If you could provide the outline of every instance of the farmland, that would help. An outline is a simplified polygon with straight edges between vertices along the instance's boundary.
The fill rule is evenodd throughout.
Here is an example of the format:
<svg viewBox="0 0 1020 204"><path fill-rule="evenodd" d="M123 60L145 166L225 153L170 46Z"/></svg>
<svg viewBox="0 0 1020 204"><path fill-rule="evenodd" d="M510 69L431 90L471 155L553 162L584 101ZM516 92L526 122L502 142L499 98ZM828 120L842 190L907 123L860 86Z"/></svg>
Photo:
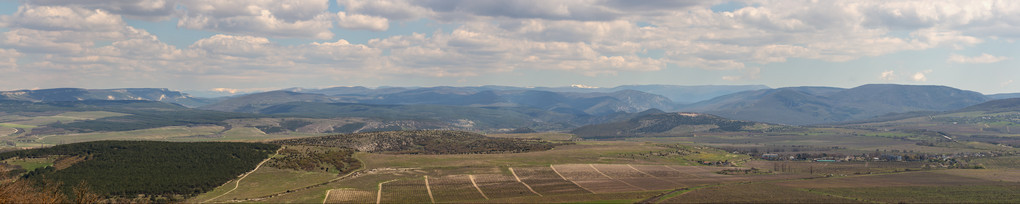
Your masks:
<svg viewBox="0 0 1020 204"><path fill-rule="evenodd" d="M970 129L944 129L940 131L886 128L882 126L829 126L780 128L759 124L747 131L715 131L683 130L690 133L675 135L667 133L602 140L585 140L569 133L553 132L498 134L439 130L347 133L354 130L382 126L378 121L353 118L232 118L216 123L158 127L119 131L86 131L48 134L51 125L129 116L122 113L95 111L26 116L5 115L0 130L10 131L0 139L17 143L16 147L52 145L100 140L144 140L186 142L209 141L240 141L270 143L283 146L278 154L242 179L235 178L198 194L168 198L184 202L357 203L599 202L783 202L930 202L942 200L957 202L1014 202L1020 175L1020 160L1014 148L1006 143L1014 135L999 133L988 136L966 134ZM36 169L59 169L90 161L87 157L56 156L6 159L7 164L20 166L22 175ZM967 195L951 198L940 197L940 191Z"/></svg>

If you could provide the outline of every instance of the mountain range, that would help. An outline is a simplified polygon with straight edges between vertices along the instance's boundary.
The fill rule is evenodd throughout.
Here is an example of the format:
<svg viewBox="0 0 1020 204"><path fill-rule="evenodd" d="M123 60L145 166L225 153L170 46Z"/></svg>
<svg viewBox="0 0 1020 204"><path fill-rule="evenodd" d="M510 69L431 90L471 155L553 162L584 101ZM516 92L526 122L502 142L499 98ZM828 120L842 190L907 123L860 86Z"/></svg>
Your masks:
<svg viewBox="0 0 1020 204"><path fill-rule="evenodd" d="M826 124L869 119L890 114L923 111L950 111L992 100L1020 96L1020 94L1001 94L989 95L943 86L898 85L894 84L870 84L852 88L818 87L796 87L770 88L758 85L732 86L629 85L610 88L596 88L583 86L563 87L520 87L498 86L456 87L337 87L318 89L294 88L235 96L214 98L193 97L186 93L158 88L92 89L69 88L7 91L0 92L0 100L43 102L105 100L137 100L167 102L204 110L293 117L333 118L342 117L373 118L387 120L413 120L450 124L442 127L470 127L476 129L502 129L522 127L536 127L542 130L568 129L588 125L627 120L654 112L674 112L679 111L708 114L735 120L794 125Z"/></svg>
<svg viewBox="0 0 1020 204"><path fill-rule="evenodd" d="M848 89L825 87L794 87L749 91L727 95L685 106L681 110L685 111L707 113L733 119L799 125L821 124L865 119L887 114L917 111L945 111L957 109L988 101L989 97L976 92L961 90L944 86L926 86L883 84L871 84Z"/></svg>

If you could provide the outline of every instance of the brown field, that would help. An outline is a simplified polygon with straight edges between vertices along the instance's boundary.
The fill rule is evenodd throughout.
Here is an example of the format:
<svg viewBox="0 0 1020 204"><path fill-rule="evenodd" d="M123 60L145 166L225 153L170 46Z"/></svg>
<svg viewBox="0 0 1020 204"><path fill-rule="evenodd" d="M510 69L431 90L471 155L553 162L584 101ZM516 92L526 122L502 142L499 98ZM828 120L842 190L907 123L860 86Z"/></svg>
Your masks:
<svg viewBox="0 0 1020 204"><path fill-rule="evenodd" d="M581 180L573 181L584 188L589 190L597 194L604 193L626 192L641 191L647 190L635 187L628 183L619 180L613 179L590 179L586 180Z"/></svg>
<svg viewBox="0 0 1020 204"><path fill-rule="evenodd" d="M621 164L593 164L592 166L599 171L613 178L619 179L626 178L650 178L654 176L642 172L630 167L633 165Z"/></svg>
<svg viewBox="0 0 1020 204"><path fill-rule="evenodd" d="M665 190L681 188L686 186L671 180L660 178L647 177L645 178L624 178L618 179L624 182L637 186L643 189L652 190Z"/></svg>
<svg viewBox="0 0 1020 204"><path fill-rule="evenodd" d="M993 183L982 185L966 185L962 186L950 185L926 186L871 187L857 188L833 188L811 189L812 192L824 193L830 195L845 197L876 203L1020 203L1020 185L1014 184L1006 184L993 182Z"/></svg>
<svg viewBox="0 0 1020 204"><path fill-rule="evenodd" d="M433 177L428 177L430 186L434 197L437 202L468 201L466 200L483 200L485 199L475 188L469 179L468 175L447 175L449 176Z"/></svg>
<svg viewBox="0 0 1020 204"><path fill-rule="evenodd" d="M327 196L324 203L375 203L377 194L375 192L365 191L353 189L346 188L344 189L332 189L328 191Z"/></svg>
<svg viewBox="0 0 1020 204"><path fill-rule="evenodd" d="M690 174L684 173L664 165L630 165L640 171L651 175L655 177L662 178L698 178Z"/></svg>
<svg viewBox="0 0 1020 204"><path fill-rule="evenodd" d="M524 184L518 182L511 176L499 174L480 174L478 175L474 175L478 187L491 199L507 198L512 197L535 196L539 196L536 194L527 189Z"/></svg>
<svg viewBox="0 0 1020 204"><path fill-rule="evenodd" d="M562 165L552 165L551 168L552 168L566 179L576 181L584 180L603 179L611 179L596 171L591 165L587 164L564 164Z"/></svg>
<svg viewBox="0 0 1020 204"><path fill-rule="evenodd" d="M539 193L545 196L553 195L574 194L589 194L592 193L576 185L570 181L565 180L559 176L549 167L519 167L514 169L520 179L525 183L526 183Z"/></svg>
<svg viewBox="0 0 1020 204"><path fill-rule="evenodd" d="M818 162L796 161L749 161L746 165L750 167L777 172L810 174L823 175L829 174L838 175L851 175L875 173L883 173L896 172L909 170L921 170L926 163L920 162Z"/></svg>
<svg viewBox="0 0 1020 204"><path fill-rule="evenodd" d="M691 191L664 201L662 203L861 203L855 200L816 194L788 187L764 183L758 184L742 184L719 186L696 189Z"/></svg>
<svg viewBox="0 0 1020 204"><path fill-rule="evenodd" d="M938 173L943 173L951 175L959 176L976 178L981 179L992 181L1011 182L1020 182L1020 169L952 169L948 170L938 171Z"/></svg>
<svg viewBox="0 0 1020 204"><path fill-rule="evenodd" d="M778 185L801 188L843 188L880 187L915 186L963 185L976 185L989 183L991 181L980 179L946 174L934 172L908 172L903 173L876 175L850 176L851 177L831 178L817 179L794 181L784 182L778 183Z"/></svg>
<svg viewBox="0 0 1020 204"><path fill-rule="evenodd" d="M381 191L381 202L386 203L431 203L431 200L423 178L418 177L413 179L401 180L383 184Z"/></svg>

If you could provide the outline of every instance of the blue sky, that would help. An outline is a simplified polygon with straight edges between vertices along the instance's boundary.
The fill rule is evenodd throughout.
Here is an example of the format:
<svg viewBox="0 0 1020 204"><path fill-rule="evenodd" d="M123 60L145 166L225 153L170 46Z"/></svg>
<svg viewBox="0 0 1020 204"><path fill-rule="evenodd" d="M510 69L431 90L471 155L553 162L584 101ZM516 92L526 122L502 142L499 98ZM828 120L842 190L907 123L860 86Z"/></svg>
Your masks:
<svg viewBox="0 0 1020 204"><path fill-rule="evenodd" d="M156 87L182 90L257 91L292 87L371 86L465 86L488 85L532 86L568 86L574 84L603 87L633 84L711 85L760 84L773 87L804 86L851 87L874 83L945 85L989 94L1020 92L1020 55L1016 41L1020 36L1020 1L668 1L580 0L545 1L465 0L79 0L0 1L0 90L70 87L95 88Z"/></svg>

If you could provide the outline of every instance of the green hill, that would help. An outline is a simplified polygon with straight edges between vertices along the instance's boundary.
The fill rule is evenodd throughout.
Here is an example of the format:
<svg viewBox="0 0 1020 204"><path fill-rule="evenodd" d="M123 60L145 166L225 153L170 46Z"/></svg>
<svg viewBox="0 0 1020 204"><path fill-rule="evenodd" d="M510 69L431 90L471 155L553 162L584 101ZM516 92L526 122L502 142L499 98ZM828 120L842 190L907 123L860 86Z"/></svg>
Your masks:
<svg viewBox="0 0 1020 204"><path fill-rule="evenodd" d="M548 150L559 144L542 141L505 138L493 138L475 133L460 131L424 130L416 131L395 131L360 133L333 135L329 136L293 139L274 141L273 144L290 145L305 145L349 148L364 152L374 152L404 154L473 154L496 153L508 153L538 151Z"/></svg>
<svg viewBox="0 0 1020 204"><path fill-rule="evenodd" d="M36 158L54 156L69 158L78 158L80 161L59 169L53 166L39 168L26 174L24 178L59 182L67 193L73 185L86 182L95 193L109 197L132 198L142 195L155 199L168 199L172 201L176 197L189 197L208 191L254 168L257 164L280 147L273 144L208 142L190 143L158 142L154 141L98 141L52 146L54 147L0 153L0 160L11 158Z"/></svg>
<svg viewBox="0 0 1020 204"><path fill-rule="evenodd" d="M677 136L688 135L695 132L714 131L740 131L745 130L758 123L732 120L712 115L695 113L660 113L640 116L628 120L616 122L584 126L576 129L571 132L579 137L587 139L595 139L637 137L660 135L668 135Z"/></svg>

